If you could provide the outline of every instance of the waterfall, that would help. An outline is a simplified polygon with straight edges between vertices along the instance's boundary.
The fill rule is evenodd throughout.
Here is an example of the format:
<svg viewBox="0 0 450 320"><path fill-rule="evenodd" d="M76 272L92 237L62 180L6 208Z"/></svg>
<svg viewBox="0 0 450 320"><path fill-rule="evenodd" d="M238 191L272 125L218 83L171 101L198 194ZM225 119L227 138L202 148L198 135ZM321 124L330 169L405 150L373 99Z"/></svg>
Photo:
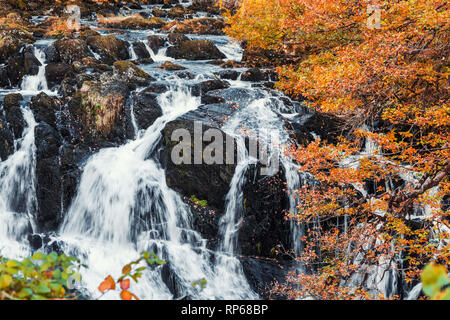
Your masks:
<svg viewBox="0 0 450 320"><path fill-rule="evenodd" d="M247 297L238 284L228 283L216 275L210 263L211 255L205 247L205 242L196 231L191 228L191 215L188 207L177 193L169 188L166 183L165 171L153 153L161 137L161 131L168 122L189 111L197 108L200 104L199 98L192 97L188 88L177 86L157 98L164 114L154 124L138 136L136 140L117 148L104 149L90 158L85 167L77 193L66 215L58 240L62 242L65 251L83 258L89 268L83 271L84 284L94 298L97 286L107 274L120 275L121 267L138 256L141 251L152 250L165 260L180 282L184 296L189 294L199 298L219 298L226 299ZM150 272L133 290L141 299L168 299L173 298L161 277L161 266ZM193 291L192 282L203 278L207 280L206 290L198 293ZM228 277L233 278L232 270L227 270ZM117 298L111 293L104 298Z"/></svg>
<svg viewBox="0 0 450 320"><path fill-rule="evenodd" d="M25 258L30 252L26 239L26 235L32 232L33 224L33 215L36 203L35 194L35 156L34 131L36 124L32 112L27 108L22 108L23 116L27 126L24 130L23 137L17 140L15 144L17 146L14 154L4 161L0 163L0 255L10 258Z"/></svg>
<svg viewBox="0 0 450 320"><path fill-rule="evenodd" d="M45 60L45 52L37 47L40 43L36 42L35 47L34 45L33 51L34 55L41 64L38 71L37 75L28 75L23 78L21 85L21 93L24 94L35 95L42 91L49 95L55 95L58 93L48 89L47 81L45 74L46 65Z"/></svg>

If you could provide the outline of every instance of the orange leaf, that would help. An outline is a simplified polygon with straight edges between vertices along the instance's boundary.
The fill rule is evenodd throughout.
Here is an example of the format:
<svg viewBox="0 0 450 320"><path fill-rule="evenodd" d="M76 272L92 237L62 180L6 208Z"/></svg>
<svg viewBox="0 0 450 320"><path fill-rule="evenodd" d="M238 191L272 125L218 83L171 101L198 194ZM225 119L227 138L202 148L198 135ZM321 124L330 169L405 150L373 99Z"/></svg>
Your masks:
<svg viewBox="0 0 450 320"><path fill-rule="evenodd" d="M115 288L115 283L114 279L110 276L108 276L100 285L98 288L98 290L102 293L103 293L107 290L114 290Z"/></svg>
<svg viewBox="0 0 450 320"><path fill-rule="evenodd" d="M131 265L127 264L129 265L124 266L122 270L122 273L125 274L129 273L131 270Z"/></svg>
<svg viewBox="0 0 450 320"><path fill-rule="evenodd" d="M128 279L124 280L123 279L120 283L120 286L122 290L127 290L130 286L130 280Z"/></svg>
<svg viewBox="0 0 450 320"><path fill-rule="evenodd" d="M124 300L132 300L132 298L134 295L128 291L127 290L123 290L120 295L121 299Z"/></svg>

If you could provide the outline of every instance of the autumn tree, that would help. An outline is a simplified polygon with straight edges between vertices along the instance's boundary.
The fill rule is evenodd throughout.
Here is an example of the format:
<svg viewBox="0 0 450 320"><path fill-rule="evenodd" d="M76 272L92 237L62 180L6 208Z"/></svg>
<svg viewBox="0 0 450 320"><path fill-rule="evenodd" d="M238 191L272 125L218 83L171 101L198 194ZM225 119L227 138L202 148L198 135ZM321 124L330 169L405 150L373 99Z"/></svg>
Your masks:
<svg viewBox="0 0 450 320"><path fill-rule="evenodd" d="M277 285L274 289L292 298L309 297L320 299L345 299L382 297L384 283L390 272L399 277L399 284L415 284L425 263L432 261L449 265L449 213L443 202L448 199L450 162L449 141L450 110L448 88L449 64L449 4L443 0L351 1L336 0L242 0L240 8L234 15L228 14L228 35L247 42L248 46L272 50L289 59L277 61L280 80L275 87L294 97L304 97L308 106L320 112L331 113L345 121L339 143L318 140L306 146L293 145L288 154L315 178L315 183L297 190L298 212L288 217L305 225L304 251L297 259L304 263L306 272L290 274L288 285ZM405 294L399 285L397 292L399 299Z"/></svg>

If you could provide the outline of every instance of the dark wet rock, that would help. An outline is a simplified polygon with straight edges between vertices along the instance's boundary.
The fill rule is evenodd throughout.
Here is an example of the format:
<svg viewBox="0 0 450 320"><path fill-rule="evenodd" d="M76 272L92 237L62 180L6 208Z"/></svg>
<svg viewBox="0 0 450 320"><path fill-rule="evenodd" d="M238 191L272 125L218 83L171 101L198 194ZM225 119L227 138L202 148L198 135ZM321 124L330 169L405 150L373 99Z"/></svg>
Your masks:
<svg viewBox="0 0 450 320"><path fill-rule="evenodd" d="M201 103L204 104L213 104L222 103L226 101L221 97L219 96L208 95L202 95L201 99Z"/></svg>
<svg viewBox="0 0 450 320"><path fill-rule="evenodd" d="M199 84L194 86L192 90L192 94L196 96L204 95L206 93L210 91L229 88L230 84L226 81L222 80L215 79L217 80L209 80L202 82Z"/></svg>
<svg viewBox="0 0 450 320"><path fill-rule="evenodd" d="M170 33L167 38L169 43L173 45L178 45L182 43L190 40L188 37L181 33Z"/></svg>
<svg viewBox="0 0 450 320"><path fill-rule="evenodd" d="M36 75L38 72L41 64L34 55L32 51L32 47L28 47L24 49L23 48L22 52L14 56L10 56L7 61L6 72L7 78L9 83L13 86L17 86L21 83L24 76L29 75Z"/></svg>
<svg viewBox="0 0 450 320"><path fill-rule="evenodd" d="M134 101L134 113L137 124L140 129L146 129L152 125L156 119L162 116L162 110L157 101L157 95L153 93L149 93L147 90L135 96Z"/></svg>
<svg viewBox="0 0 450 320"><path fill-rule="evenodd" d="M195 78L195 76L192 72L186 71L179 71L174 73L178 76L176 77L183 79L191 79L191 80Z"/></svg>
<svg viewBox="0 0 450 320"><path fill-rule="evenodd" d="M80 38L85 40L90 37L93 36L101 36L101 34L96 31L91 29L88 29L80 33Z"/></svg>
<svg viewBox="0 0 450 320"><path fill-rule="evenodd" d="M158 29L162 28L166 23L165 21L157 17L152 17L147 19L141 16L133 16L128 18L122 19L114 19L109 21L107 20L100 22L100 24L110 28L135 30Z"/></svg>
<svg viewBox="0 0 450 320"><path fill-rule="evenodd" d="M4 108L6 122L9 124L16 139L22 137L23 131L26 125L21 108L20 101L24 100L21 94L9 94L4 97L3 106L3 110Z"/></svg>
<svg viewBox="0 0 450 320"><path fill-rule="evenodd" d="M23 56L24 60L24 71L26 75L37 75L39 71L39 66L40 68L41 64L37 58L34 55L32 51L28 49L27 51L26 49Z"/></svg>
<svg viewBox="0 0 450 320"><path fill-rule="evenodd" d="M156 83L151 83L147 88L142 91L145 94L160 94L165 92L169 90L169 86L165 84L154 82Z"/></svg>
<svg viewBox="0 0 450 320"><path fill-rule="evenodd" d="M26 45L34 41L34 37L31 35L19 30L5 30L7 31L0 30L0 63L3 63L7 61L9 57L17 55Z"/></svg>
<svg viewBox="0 0 450 320"><path fill-rule="evenodd" d="M27 238L29 242L31 249L36 251L37 250L41 248L42 248L43 244L44 243L41 235L39 234L29 234Z"/></svg>
<svg viewBox="0 0 450 320"><path fill-rule="evenodd" d="M36 161L36 195L38 203L38 211L36 215L36 221L40 231L46 231L55 230L61 221L61 187L59 161L59 151L61 144L60 137L56 129L45 122L40 122L35 129Z"/></svg>
<svg viewBox="0 0 450 320"><path fill-rule="evenodd" d="M59 52L54 43L45 48L44 51L46 59L46 63L56 63L61 61L61 58Z"/></svg>
<svg viewBox="0 0 450 320"><path fill-rule="evenodd" d="M322 141L327 141L330 143L338 143L338 137L345 131L343 121L333 115L314 112L310 111L297 117L292 121L287 122L288 129L291 129L292 135L298 143L300 145L306 146L311 142L315 140L313 133L319 136Z"/></svg>
<svg viewBox="0 0 450 320"><path fill-rule="evenodd" d="M242 81L246 81L257 82L266 80L266 78L262 71L260 69L256 68L252 68L242 73L241 78Z"/></svg>
<svg viewBox="0 0 450 320"><path fill-rule="evenodd" d="M126 60L130 58L129 55L128 48L130 44L127 42L110 35L107 36L91 36L87 38L87 43L92 50L96 53L100 55L102 63L111 64L118 60Z"/></svg>
<svg viewBox="0 0 450 320"><path fill-rule="evenodd" d="M153 16L162 18L166 18L168 16L168 12L165 10L163 10L159 8L154 8L152 12Z"/></svg>
<svg viewBox="0 0 450 320"><path fill-rule="evenodd" d="M149 47L152 49L155 54L158 53L159 49L163 47L165 44L167 40L164 37L155 35L150 35L152 36L148 36Z"/></svg>
<svg viewBox="0 0 450 320"><path fill-rule="evenodd" d="M30 106L33 111L35 118L37 122L45 122L51 126L56 129L56 119L55 112L61 110L61 103L59 99L55 97L51 97L43 92L36 96L32 97L31 101Z"/></svg>
<svg viewBox="0 0 450 320"><path fill-rule="evenodd" d="M237 80L237 79L239 76L239 72L238 72L235 70L224 70L219 72L215 74L222 79L233 80Z"/></svg>
<svg viewBox="0 0 450 320"><path fill-rule="evenodd" d="M285 220L285 210L289 209L289 199L285 189L285 180L283 168L279 168L278 172L273 176L263 175L261 169L263 166L259 164L250 167L246 173L247 182L243 189L243 208L244 212L239 233L238 240L240 250L243 255L251 256L276 257L275 250L281 246L285 248L290 248L290 227L289 222Z"/></svg>
<svg viewBox="0 0 450 320"><path fill-rule="evenodd" d="M55 85L59 85L62 81L67 73L72 69L70 65L63 63L51 63L46 66L45 71L45 76L47 80L47 83L49 88L53 88Z"/></svg>
<svg viewBox="0 0 450 320"><path fill-rule="evenodd" d="M135 52L138 59L148 59L152 57L146 48L146 47L144 43L140 41L137 41L132 44L133 46L134 52Z"/></svg>
<svg viewBox="0 0 450 320"><path fill-rule="evenodd" d="M14 151L14 137L12 131L11 131L5 118L2 111L0 111L0 161L3 161L7 159Z"/></svg>
<svg viewBox="0 0 450 320"><path fill-rule="evenodd" d="M197 11L207 12L212 14L216 14L216 15L220 13L220 8L215 4L217 4L216 0L192 0L192 4L189 8L192 10Z"/></svg>
<svg viewBox="0 0 450 320"><path fill-rule="evenodd" d="M242 63L248 67L259 67L257 68L266 67L271 67L276 64L279 59L279 55L275 52L271 50L256 48L245 46L242 59Z"/></svg>
<svg viewBox="0 0 450 320"><path fill-rule="evenodd" d="M148 85L150 81L156 80L142 70L137 67L133 62L127 61L117 61L113 63L114 70L114 74L127 81L129 87L133 87L133 85L143 86Z"/></svg>
<svg viewBox="0 0 450 320"><path fill-rule="evenodd" d="M89 55L89 49L85 42L81 39L62 39L64 40L59 40L54 43L55 47L59 54L60 60L65 63L70 65L75 61L83 58Z"/></svg>
<svg viewBox="0 0 450 320"><path fill-rule="evenodd" d="M176 120L169 122L162 131L163 138L162 141L163 149L162 158L166 168L166 177L168 186L180 193L188 197L194 195L199 199L206 200L211 207L217 210L222 211L225 205L225 197L229 189L229 185L234 174L235 164L207 164L200 158L202 164L194 164L194 152L191 152L191 164L176 164L172 161L171 156L173 149L180 142L172 140L172 133L178 129L186 129L191 135L194 144L194 123L192 119L203 120L197 118L197 113L188 113ZM209 143L198 141L203 150ZM203 125L203 133L212 126ZM226 133L222 133L224 142L224 151L225 149ZM208 181L207 185L203 181Z"/></svg>
<svg viewBox="0 0 450 320"><path fill-rule="evenodd" d="M174 19L179 18L183 18L186 14L193 13L187 8L185 8L179 4L178 4L175 6L170 8L167 15L168 15L169 18Z"/></svg>
<svg viewBox="0 0 450 320"><path fill-rule="evenodd" d="M269 291L273 288L273 282L283 283L285 282L285 278L289 270L289 266L281 264L277 261L265 259L248 257L239 257L244 273L252 289L259 294L262 299L272 299L277 297L272 296Z"/></svg>
<svg viewBox="0 0 450 320"><path fill-rule="evenodd" d="M101 145L105 142L116 143L121 143L127 139L132 138L134 134L132 128L130 121L130 110L126 106L130 91L126 80L117 79L112 76L105 73L104 78L97 81L84 81L78 91L73 96L69 103L69 111L83 135L83 141L88 144L95 145Z"/></svg>
<svg viewBox="0 0 450 320"><path fill-rule="evenodd" d="M180 65L173 63L169 61L166 61L165 63L157 67L159 68L168 71L174 71L185 70L186 68Z"/></svg>
<svg viewBox="0 0 450 320"><path fill-rule="evenodd" d="M172 295L173 295L175 299L182 297L183 294L185 290L183 284L182 286L182 281L177 274L172 268L169 263L163 265L161 271L161 276L164 283L167 287Z"/></svg>
<svg viewBox="0 0 450 320"><path fill-rule="evenodd" d="M7 66L0 66L0 87L9 87L10 85L10 83L8 75Z"/></svg>
<svg viewBox="0 0 450 320"><path fill-rule="evenodd" d="M215 45L212 41L208 40L191 40L189 41L185 41L175 46L169 47L167 51L167 56L177 59L199 60L222 59L226 57Z"/></svg>
<svg viewBox="0 0 450 320"><path fill-rule="evenodd" d="M229 60L224 62L220 65L223 68L228 69L232 69L244 67L242 63L231 60Z"/></svg>

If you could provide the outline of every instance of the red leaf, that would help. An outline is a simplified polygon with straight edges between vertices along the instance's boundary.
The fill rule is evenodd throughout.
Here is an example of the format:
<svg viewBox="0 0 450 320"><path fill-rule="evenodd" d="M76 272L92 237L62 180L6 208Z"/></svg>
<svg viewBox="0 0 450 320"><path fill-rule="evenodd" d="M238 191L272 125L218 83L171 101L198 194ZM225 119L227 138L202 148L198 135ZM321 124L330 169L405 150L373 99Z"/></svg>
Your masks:
<svg viewBox="0 0 450 320"><path fill-rule="evenodd" d="M123 279L120 283L120 286L122 290L127 290L130 286L130 280L128 279L124 280Z"/></svg>

